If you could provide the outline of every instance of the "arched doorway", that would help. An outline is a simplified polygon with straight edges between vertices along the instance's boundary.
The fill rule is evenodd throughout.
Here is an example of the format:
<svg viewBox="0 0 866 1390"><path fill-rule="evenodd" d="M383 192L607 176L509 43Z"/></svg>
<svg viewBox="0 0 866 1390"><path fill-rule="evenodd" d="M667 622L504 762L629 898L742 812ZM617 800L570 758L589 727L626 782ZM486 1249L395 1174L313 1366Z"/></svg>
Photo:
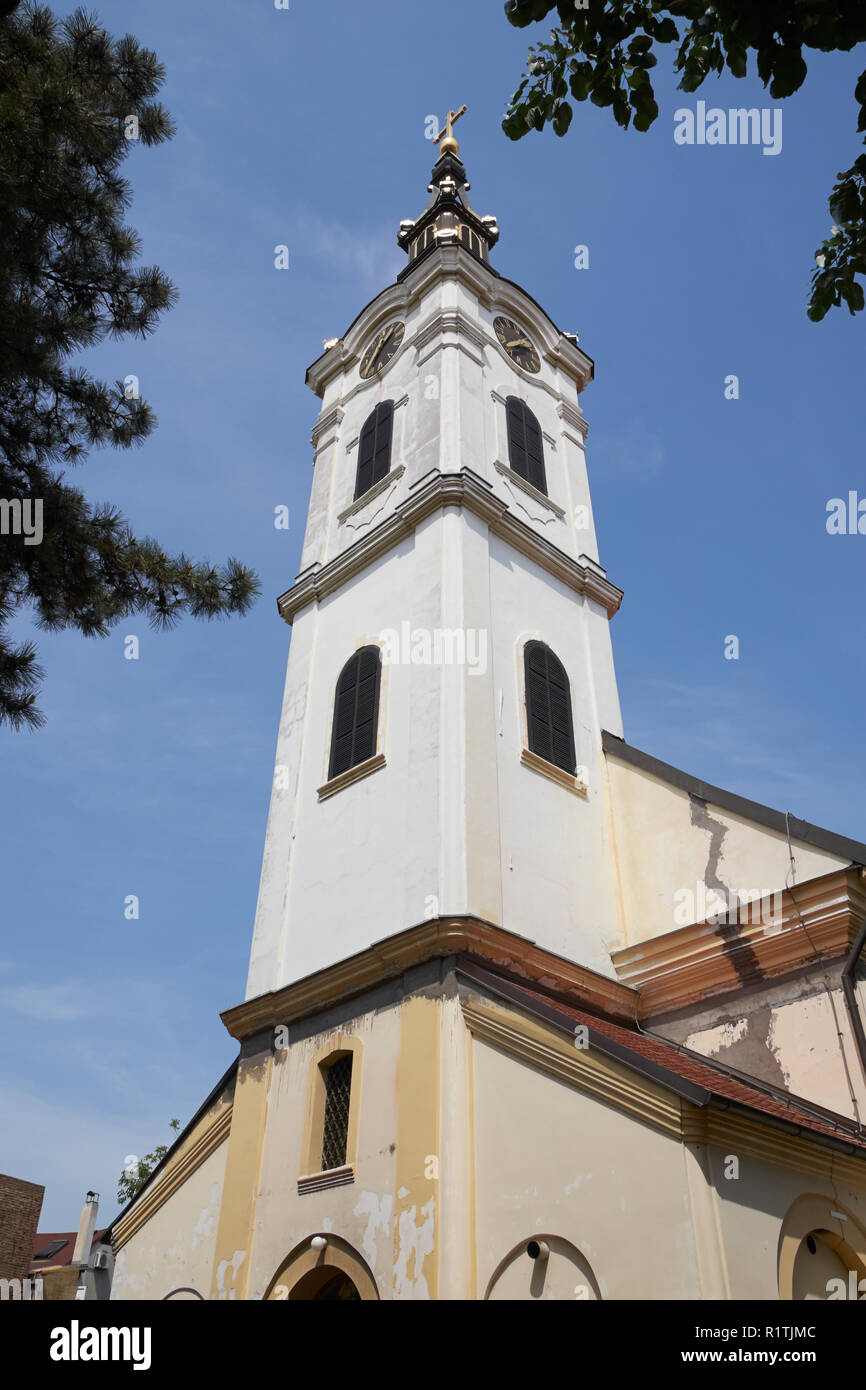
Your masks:
<svg viewBox="0 0 866 1390"><path fill-rule="evenodd" d="M345 1240L331 1232L311 1233L294 1248L273 1277L264 1295L265 1300L286 1301L378 1301L379 1295L372 1271L358 1251Z"/></svg>
<svg viewBox="0 0 866 1390"><path fill-rule="evenodd" d="M332 1265L323 1265L302 1276L289 1292L289 1300L312 1301L361 1301L361 1296L353 1280L342 1270Z"/></svg>

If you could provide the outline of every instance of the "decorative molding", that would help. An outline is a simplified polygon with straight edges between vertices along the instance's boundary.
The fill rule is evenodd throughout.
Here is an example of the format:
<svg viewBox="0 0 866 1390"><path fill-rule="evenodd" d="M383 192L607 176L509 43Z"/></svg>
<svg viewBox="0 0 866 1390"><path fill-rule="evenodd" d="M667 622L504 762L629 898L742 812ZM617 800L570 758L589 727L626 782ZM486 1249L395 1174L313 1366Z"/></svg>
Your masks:
<svg viewBox="0 0 866 1390"><path fill-rule="evenodd" d="M337 590L412 533L421 522L436 512L451 507L465 507L485 521L492 533L503 538L517 550L573 590L595 601L612 617L622 601L622 592L610 583L595 564L583 564L570 558L516 516L504 501L495 496L491 484L469 469L454 473L430 472L413 486L407 499L375 528L325 565L312 565L278 601L278 610L290 625L294 615L309 604Z"/></svg>
<svg viewBox="0 0 866 1390"><path fill-rule="evenodd" d="M394 468L337 516L338 524L344 524L347 520L361 511L371 502L396 484L405 471L405 465L401 464ZM375 517L369 517L364 524L369 524Z"/></svg>
<svg viewBox="0 0 866 1390"><path fill-rule="evenodd" d="M260 1031L297 1021L356 995L430 959L465 954L507 970L530 986L554 983L557 991L574 1005L629 1024L636 1020L636 992L612 978L599 974L551 952L499 926L471 916L440 918L426 921L375 944L349 958L280 989L249 999L221 1013L221 1018L230 1035L241 1041Z"/></svg>
<svg viewBox="0 0 866 1390"><path fill-rule="evenodd" d="M410 312L440 280L454 280L465 286L484 309L517 314L538 338L540 355L552 366L563 371L581 391L592 380L594 368L592 359L562 333L536 301L521 287L465 252L462 248L442 246L414 267L405 279L387 287L361 310L337 346L324 352L307 369L306 382L319 397L323 396L330 382L349 371L357 362L366 338L395 313L406 319ZM537 376L528 379L558 399L559 395L550 384ZM495 337L486 335L486 340L501 354L501 349ZM414 338L401 344L401 354L413 346Z"/></svg>
<svg viewBox="0 0 866 1390"><path fill-rule="evenodd" d="M817 961L815 951L823 962L846 955L866 915L866 891L858 869L845 869L779 891L781 909L775 922L771 898L741 905L736 922L701 921L612 952L611 958L619 978L639 991L639 1017L655 1016L736 991L751 983L774 980Z"/></svg>
<svg viewBox="0 0 866 1390"><path fill-rule="evenodd" d="M774 1121L773 1117L759 1113L752 1114L744 1107L722 1108L711 1101L707 1106L699 1108L682 1101L682 1142L712 1144L727 1152L781 1164L802 1174L845 1183L866 1191L866 1163L861 1151L842 1152L840 1148L823 1145L819 1133L796 1127L796 1121ZM836 1144L844 1144L844 1137L840 1134Z"/></svg>
<svg viewBox="0 0 866 1390"><path fill-rule="evenodd" d="M311 438L311 442L317 454L328 445L337 437L339 427L344 417L344 411L339 404L320 416L313 428ZM332 438L323 442L321 437L331 430L334 432Z"/></svg>
<svg viewBox="0 0 866 1390"><path fill-rule="evenodd" d="M821 1136L792 1122L782 1121L739 1104L710 1097L703 1106L666 1090L663 1080L656 1081L589 1048L577 1050L560 1030L475 996L470 1003L460 997L465 1020L474 1036L590 1096L686 1144L712 1144L725 1150L783 1165L798 1172L842 1182L866 1191L866 1164L862 1151L844 1152L845 1136L839 1135L833 1147L821 1142Z"/></svg>
<svg viewBox="0 0 866 1390"><path fill-rule="evenodd" d="M494 468L505 477L508 482L518 488L539 505L549 510L558 520L564 520L566 511L507 465L497 458L494 462ZM551 520L552 518L535 518L537 520ZM521 506L520 499L515 498L516 502Z"/></svg>
<svg viewBox="0 0 866 1390"><path fill-rule="evenodd" d="M156 1183L147 1187L141 1198L132 1208L112 1229L112 1244L117 1251L131 1239L229 1136L234 1105L229 1103L205 1125L186 1151L179 1154Z"/></svg>
<svg viewBox="0 0 866 1390"><path fill-rule="evenodd" d="M317 789L318 800L322 801L342 790L346 787L362 779L386 765L385 754L380 752L365 760L333 778Z"/></svg>
<svg viewBox="0 0 866 1390"><path fill-rule="evenodd" d="M573 793L584 798L588 798L588 789L586 784L573 775L555 765L525 747L521 751L521 764L542 775Z"/></svg>
<svg viewBox="0 0 866 1390"><path fill-rule="evenodd" d="M454 332L467 338L475 347L482 349L489 340L488 335L461 309L438 310L424 324L419 327L413 339L413 344L419 351L436 340L445 332Z"/></svg>
<svg viewBox="0 0 866 1390"><path fill-rule="evenodd" d="M348 1164L338 1168L300 1177L297 1181L297 1190L299 1195L327 1190L341 1186L354 1183L355 1177L353 1165Z"/></svg>
<svg viewBox="0 0 866 1390"><path fill-rule="evenodd" d="M679 1138L681 1130L681 1099L626 1067L592 1052L592 1048L578 1049L555 1030L476 998L471 1003L461 998L463 1016L474 1038L487 1042L556 1079L563 1081L672 1137Z"/></svg>
<svg viewBox="0 0 866 1390"><path fill-rule="evenodd" d="M579 447L583 448L589 426L579 406L576 407L561 399L557 404L556 411L563 423L563 434L577 443ZM569 434L569 428L576 433Z"/></svg>

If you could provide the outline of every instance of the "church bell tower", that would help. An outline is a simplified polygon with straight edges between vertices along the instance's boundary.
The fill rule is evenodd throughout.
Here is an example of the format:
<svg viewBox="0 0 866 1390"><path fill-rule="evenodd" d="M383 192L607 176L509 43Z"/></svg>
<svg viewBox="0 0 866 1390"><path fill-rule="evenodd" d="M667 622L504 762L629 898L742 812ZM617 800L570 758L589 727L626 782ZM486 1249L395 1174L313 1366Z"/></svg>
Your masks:
<svg viewBox="0 0 866 1390"><path fill-rule="evenodd" d="M426 921L468 917L506 929L593 970L609 974L615 907L600 730L622 733L608 626L622 598L599 563L584 453L587 425L580 402L594 369L575 333L562 331L532 297L489 264L499 233L495 217L476 214L452 126L462 112L449 113L422 213L399 224L408 264L309 368L306 381L322 402L315 426L312 490L299 574L278 602L292 633L246 998L274 991Z"/></svg>
<svg viewBox="0 0 866 1390"><path fill-rule="evenodd" d="M866 847L688 776L623 740L608 626L622 597L599 564L587 478L582 397L594 367L573 333L561 331L529 294L489 264L498 224L474 211L449 112L423 211L398 230L407 265L310 367L306 379L322 404L314 427L312 491L299 575L278 601L292 632L246 998L221 1014L238 1055L111 1233L117 1253L113 1298L209 1297L216 1300L692 1300L820 1298L866 1270L866 1053L861 1048L864 977L856 965L866 940ZM714 912L706 895L731 888L741 906ZM700 905L672 915L693 882Z"/></svg>

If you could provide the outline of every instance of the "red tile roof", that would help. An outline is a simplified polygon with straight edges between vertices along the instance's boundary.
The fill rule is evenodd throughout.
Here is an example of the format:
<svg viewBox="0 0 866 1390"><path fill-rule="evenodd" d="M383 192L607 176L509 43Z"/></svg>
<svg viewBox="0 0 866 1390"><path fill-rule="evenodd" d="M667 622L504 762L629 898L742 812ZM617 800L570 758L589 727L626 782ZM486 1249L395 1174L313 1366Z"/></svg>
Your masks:
<svg viewBox="0 0 866 1390"><path fill-rule="evenodd" d="M31 1264L46 1267L63 1266L71 1263L77 1236L77 1231L62 1233L37 1233L34 1239L33 1254ZM42 1251L53 1242L64 1239L67 1244L55 1254L45 1259L36 1260L37 1252ZM107 1228L103 1228L94 1232L92 1244L96 1244Z"/></svg>
<svg viewBox="0 0 866 1390"><path fill-rule="evenodd" d="M668 1040L614 1024L521 985L520 992L615 1042L624 1048L718 1097L743 1105L767 1115L850 1144L866 1152L866 1131L859 1128L854 1121L757 1079L750 1080L735 1073L720 1062L705 1058Z"/></svg>

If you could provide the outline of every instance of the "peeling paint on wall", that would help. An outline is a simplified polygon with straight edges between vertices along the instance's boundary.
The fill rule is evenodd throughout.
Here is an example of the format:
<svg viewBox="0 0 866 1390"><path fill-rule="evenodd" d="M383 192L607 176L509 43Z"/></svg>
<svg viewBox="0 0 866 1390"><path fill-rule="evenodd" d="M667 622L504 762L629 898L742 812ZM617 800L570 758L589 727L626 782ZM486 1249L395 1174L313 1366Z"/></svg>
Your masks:
<svg viewBox="0 0 866 1390"><path fill-rule="evenodd" d="M216 1280L219 1300L233 1300L235 1296L235 1291L233 1287L227 1290L225 1286L226 1272L231 1268L231 1284L233 1285L237 1277L238 1272L246 1257L247 1252L243 1250L235 1250L230 1260L220 1261L217 1267Z"/></svg>
<svg viewBox="0 0 866 1390"><path fill-rule="evenodd" d="M399 1221L397 1256L394 1271L394 1288L396 1298L428 1300L430 1295L423 1269L424 1258L434 1250L434 1222L435 1198L431 1198L421 1209L422 1220L420 1224L416 1223L416 1205L400 1214Z"/></svg>
<svg viewBox="0 0 866 1390"><path fill-rule="evenodd" d="M376 1273L378 1256L377 1233L381 1231L387 1241L386 1249L389 1256L391 1251L391 1231L394 1201L392 1194L383 1195L380 1199L374 1192L364 1192L354 1209L354 1215L360 1217L367 1216L367 1222L362 1241L362 1249L369 1265Z"/></svg>

